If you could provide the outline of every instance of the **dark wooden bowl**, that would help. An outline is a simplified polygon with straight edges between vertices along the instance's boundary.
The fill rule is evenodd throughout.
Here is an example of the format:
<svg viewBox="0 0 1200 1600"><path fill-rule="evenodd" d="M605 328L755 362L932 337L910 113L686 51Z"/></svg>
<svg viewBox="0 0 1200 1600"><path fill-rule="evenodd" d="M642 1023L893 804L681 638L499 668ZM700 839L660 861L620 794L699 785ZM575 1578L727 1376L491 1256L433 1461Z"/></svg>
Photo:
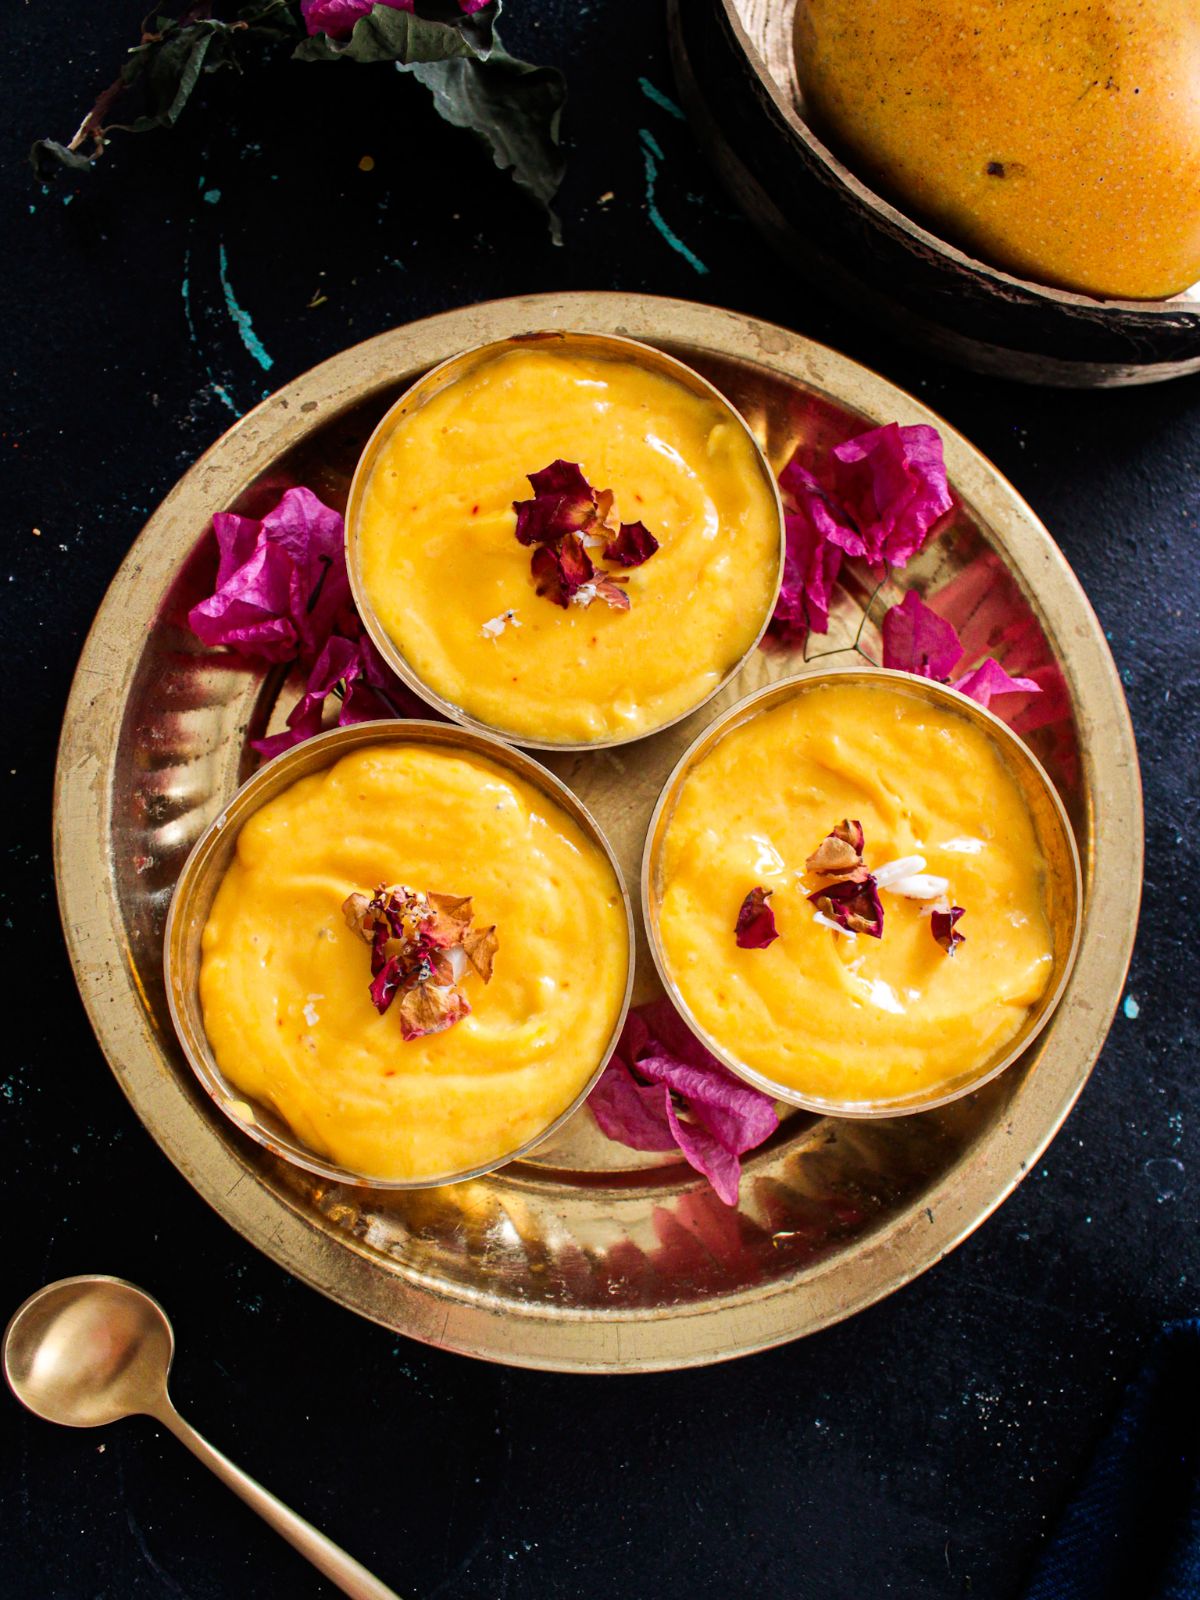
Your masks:
<svg viewBox="0 0 1200 1600"><path fill-rule="evenodd" d="M1068 387L1101 387L1152 382L1200 370L1200 285L1165 301L1104 300L1032 283L975 259L906 216L849 170L807 126L794 66L793 27L796 0L668 0L673 62L681 100L708 155L736 201L801 274L860 313L864 311L920 345L976 370L1032 382Z"/></svg>

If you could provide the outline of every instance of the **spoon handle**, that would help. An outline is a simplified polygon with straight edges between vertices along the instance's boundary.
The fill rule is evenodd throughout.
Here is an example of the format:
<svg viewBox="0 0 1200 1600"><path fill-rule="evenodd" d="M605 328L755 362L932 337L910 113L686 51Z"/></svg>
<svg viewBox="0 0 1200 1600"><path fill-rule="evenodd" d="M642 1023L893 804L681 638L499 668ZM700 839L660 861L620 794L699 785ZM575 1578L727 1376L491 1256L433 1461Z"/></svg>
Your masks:
<svg viewBox="0 0 1200 1600"><path fill-rule="evenodd" d="M398 1596L346 1552L282 1502L213 1446L181 1417L167 1399L152 1414L224 1483L345 1594L353 1600L399 1600Z"/></svg>

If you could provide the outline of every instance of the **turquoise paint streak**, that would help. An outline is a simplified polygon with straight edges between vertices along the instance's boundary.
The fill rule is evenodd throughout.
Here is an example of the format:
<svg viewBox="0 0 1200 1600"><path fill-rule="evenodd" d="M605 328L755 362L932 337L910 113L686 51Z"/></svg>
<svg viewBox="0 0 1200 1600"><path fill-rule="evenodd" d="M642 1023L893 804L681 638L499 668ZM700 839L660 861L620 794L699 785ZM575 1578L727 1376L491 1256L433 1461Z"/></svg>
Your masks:
<svg viewBox="0 0 1200 1600"><path fill-rule="evenodd" d="M649 100L675 118L681 121L686 120L682 109L669 97L644 77L640 77L638 81L642 92Z"/></svg>
<svg viewBox="0 0 1200 1600"><path fill-rule="evenodd" d="M663 152L648 130L642 128L638 133L641 141L645 171L647 208L650 220L669 246L684 258L699 275L706 275L709 271L708 267L678 236L668 225L656 203L656 188L658 176L658 162L664 159Z"/></svg>
<svg viewBox="0 0 1200 1600"><path fill-rule="evenodd" d="M239 305L229 279L227 255L223 242L219 247L219 274L227 309L248 352L265 372L273 366L273 361L255 332L250 315Z"/></svg>
<svg viewBox="0 0 1200 1600"><path fill-rule="evenodd" d="M192 311L190 287L190 250L185 253L185 270L181 288L186 324L190 341L199 354L200 350ZM240 418L243 413L225 387L217 381L210 366L201 356L202 364L212 390L233 414L235 418Z"/></svg>

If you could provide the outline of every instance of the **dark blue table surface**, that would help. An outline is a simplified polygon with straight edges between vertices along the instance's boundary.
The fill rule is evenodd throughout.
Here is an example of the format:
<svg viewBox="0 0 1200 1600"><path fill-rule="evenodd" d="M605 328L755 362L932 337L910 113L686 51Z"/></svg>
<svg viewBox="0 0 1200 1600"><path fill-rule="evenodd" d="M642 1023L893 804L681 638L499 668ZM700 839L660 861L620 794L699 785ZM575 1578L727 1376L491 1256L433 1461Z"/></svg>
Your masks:
<svg viewBox="0 0 1200 1600"><path fill-rule="evenodd" d="M438 124L417 89L387 69L289 65L208 82L176 133L123 141L93 176L43 189L21 163L33 135L67 136L137 30L134 0L71 9L10 5L3 60L4 462L7 853L2 895L10 1041L0 1065L3 1288L10 1306L47 1279L95 1269L133 1277L167 1304L180 1337L174 1385L180 1408L223 1448L409 1596L425 1600L762 1595L847 1600L1015 1597L1141 1352L1161 1321L1200 1309L1200 1115L1195 968L1200 381L1098 394L1041 392L953 371L852 318L794 280L717 188L684 123L673 114L663 19L649 0L511 0L508 47L564 66L572 87L561 250L468 138ZM267 391L348 344L417 315L530 290L601 287L684 296L746 310L831 342L911 388L985 449L1043 516L1082 579L1113 645L1137 726L1146 787L1148 862L1142 929L1124 1003L1090 1085L1046 1157L999 1213L939 1267L884 1303L810 1340L710 1371L604 1380L507 1371L430 1350L364 1323L291 1280L209 1212L140 1126L107 1069L77 1001L57 926L49 847L51 773L58 726L80 643L112 573L149 511L200 451ZM37 1422L0 1397L0 1594L21 1597L302 1597L331 1591L148 1422L77 1434ZM233 319L224 286L251 318L258 355Z"/></svg>

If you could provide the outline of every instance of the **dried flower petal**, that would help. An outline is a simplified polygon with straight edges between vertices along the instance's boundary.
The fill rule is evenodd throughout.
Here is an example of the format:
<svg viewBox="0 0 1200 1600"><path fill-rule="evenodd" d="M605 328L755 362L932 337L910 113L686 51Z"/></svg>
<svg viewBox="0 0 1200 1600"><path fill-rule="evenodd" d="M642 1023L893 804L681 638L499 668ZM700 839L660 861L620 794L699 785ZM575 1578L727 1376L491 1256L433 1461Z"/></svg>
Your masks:
<svg viewBox="0 0 1200 1600"><path fill-rule="evenodd" d="M767 903L773 892L761 886L755 886L745 897L740 907L735 926L736 945L745 949L759 949L768 947L778 936L773 911Z"/></svg>
<svg viewBox="0 0 1200 1600"><path fill-rule="evenodd" d="M805 871L817 875L845 875L853 872L862 865L862 854L865 842L863 830L858 820L842 819L806 860Z"/></svg>
<svg viewBox="0 0 1200 1600"><path fill-rule="evenodd" d="M516 536L521 544L536 546L530 564L538 594L565 608L572 603L586 607L598 598L617 610L629 610L630 598L619 586L626 580L598 570L587 551L602 547L605 558L627 567L640 565L659 548L657 540L640 522L615 528L611 524L613 497L611 490L594 491L577 464L559 460L528 477L534 492L534 499L512 503L517 513Z"/></svg>
<svg viewBox="0 0 1200 1600"><path fill-rule="evenodd" d="M471 929L471 897L421 893L401 884L390 888L381 885L370 898L356 890L341 906L347 925L371 944L371 1001L382 1016L399 997L402 1038L406 1040L445 1030L471 1011L458 982L470 965L486 983L490 979L497 946L495 928Z"/></svg>
<svg viewBox="0 0 1200 1600"><path fill-rule="evenodd" d="M537 594L548 598L565 609L574 596L593 576L596 570L577 533L568 533L554 544L541 544L534 552L531 563Z"/></svg>
<svg viewBox="0 0 1200 1600"><path fill-rule="evenodd" d="M882 621L882 663L884 667L908 672L944 683L963 654L961 642L953 626L922 601L916 590L908 590L900 603L889 608Z"/></svg>
<svg viewBox="0 0 1200 1600"><path fill-rule="evenodd" d="M422 936L426 943L441 950L463 943L463 936L472 919L472 900L470 896L462 897L450 896L429 892L427 899L433 914L422 929Z"/></svg>
<svg viewBox="0 0 1200 1600"><path fill-rule="evenodd" d="M864 557L872 566L902 567L921 547L933 526L953 505L945 471L941 438L936 429L926 425L904 426L891 423L850 439L833 449L836 495L855 527L849 537L840 525L829 537L850 555Z"/></svg>
<svg viewBox="0 0 1200 1600"><path fill-rule="evenodd" d="M773 1100L739 1081L698 1042L667 1000L661 1000L630 1013L617 1050L588 1101L602 1130L610 1138L636 1149L661 1150L677 1146L691 1165L706 1176L726 1205L737 1204L741 1155L766 1140L778 1125Z"/></svg>
<svg viewBox="0 0 1200 1600"><path fill-rule="evenodd" d="M965 936L956 931L955 924L964 914L964 907L953 906L946 910L936 909L932 912L930 922L931 932L934 938L947 954L952 956L958 946L965 941Z"/></svg>
<svg viewBox="0 0 1200 1600"><path fill-rule="evenodd" d="M993 698L1014 693L1037 694L1041 692L1040 687L1033 679L1022 677L1011 677L994 658L989 657L978 666L955 681L952 686L959 692L971 698L984 707L989 707Z"/></svg>
<svg viewBox="0 0 1200 1600"><path fill-rule="evenodd" d="M577 463L558 460L543 470L527 475L535 494L532 499L512 503L517 515L516 537L522 545L552 544L565 534L582 532L596 517L596 497Z"/></svg>
<svg viewBox="0 0 1200 1600"><path fill-rule="evenodd" d="M622 523L617 534L604 548L604 558L624 568L632 568L642 564L659 549L659 542L639 520L630 524Z"/></svg>
<svg viewBox="0 0 1200 1600"><path fill-rule="evenodd" d="M458 989L451 984L417 982L402 995L399 1007L402 1038L406 1041L444 1031L470 1013L470 1005Z"/></svg>
<svg viewBox="0 0 1200 1600"><path fill-rule="evenodd" d="M368 930L368 912L370 905L370 897L363 893L357 891L348 896L343 904L342 909L347 926L367 942L371 942L371 934Z"/></svg>
<svg viewBox="0 0 1200 1600"><path fill-rule="evenodd" d="M874 877L861 867L848 878L822 887L806 896L816 909L848 931L881 938L883 929L883 909Z"/></svg>
<svg viewBox="0 0 1200 1600"><path fill-rule="evenodd" d="M621 585L625 579L605 574L599 574L591 581L591 599L600 599L614 610L623 611L630 609L630 597Z"/></svg>
<svg viewBox="0 0 1200 1600"><path fill-rule="evenodd" d="M470 964L485 984L490 981L498 945L495 925L483 929L469 928L464 932L461 942L461 946Z"/></svg>

